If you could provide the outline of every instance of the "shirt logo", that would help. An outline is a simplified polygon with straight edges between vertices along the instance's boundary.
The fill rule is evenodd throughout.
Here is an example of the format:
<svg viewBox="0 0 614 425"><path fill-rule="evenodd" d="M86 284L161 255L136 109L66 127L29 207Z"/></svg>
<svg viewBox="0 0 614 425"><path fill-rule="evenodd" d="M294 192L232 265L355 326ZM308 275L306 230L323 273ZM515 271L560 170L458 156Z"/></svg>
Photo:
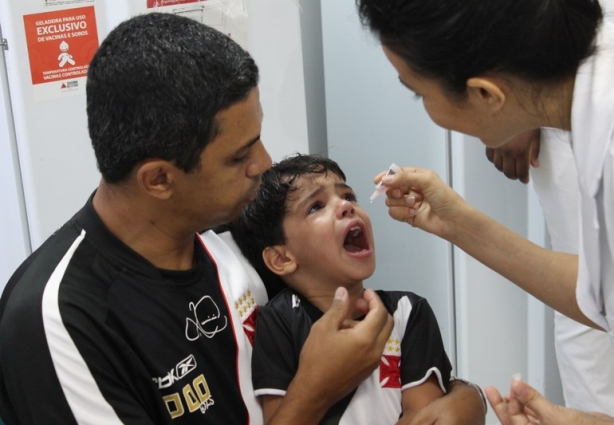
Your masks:
<svg viewBox="0 0 614 425"><path fill-rule="evenodd" d="M193 318L187 318L185 334L187 339L191 341L195 341L202 336L209 338L213 338L216 334L224 330L227 326L228 320L226 316L221 316L219 308L210 296L203 296L196 304L192 302L189 303L189 308L193 313Z"/></svg>
<svg viewBox="0 0 614 425"><path fill-rule="evenodd" d="M196 368L196 361L193 355L191 355L181 361L163 377L155 377L151 379L157 384L159 389L168 388L175 382L180 380Z"/></svg>

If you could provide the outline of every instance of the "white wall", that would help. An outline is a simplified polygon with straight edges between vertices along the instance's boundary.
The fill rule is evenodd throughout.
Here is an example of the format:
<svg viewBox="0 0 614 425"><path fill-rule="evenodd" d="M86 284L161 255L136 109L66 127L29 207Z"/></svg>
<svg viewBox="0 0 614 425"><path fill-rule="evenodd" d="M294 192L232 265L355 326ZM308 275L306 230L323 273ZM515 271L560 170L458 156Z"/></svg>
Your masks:
<svg viewBox="0 0 614 425"><path fill-rule="evenodd" d="M297 0L247 0L250 16L250 44L249 49L260 69L260 91L264 114L262 138L274 161L280 160L284 156L294 151L306 152L310 149L307 130L307 113L302 43L300 8Z"/></svg>
<svg viewBox="0 0 614 425"><path fill-rule="evenodd" d="M18 157L17 147L12 118L12 114L4 56L0 54L0 141L0 179L3 183L3 189L0 197L3 205L0 209L0 223L2 223L2 230L0 234L0 287L1 289L12 273L30 251L30 242L24 206L20 169L14 166ZM2 35L0 30L0 40Z"/></svg>

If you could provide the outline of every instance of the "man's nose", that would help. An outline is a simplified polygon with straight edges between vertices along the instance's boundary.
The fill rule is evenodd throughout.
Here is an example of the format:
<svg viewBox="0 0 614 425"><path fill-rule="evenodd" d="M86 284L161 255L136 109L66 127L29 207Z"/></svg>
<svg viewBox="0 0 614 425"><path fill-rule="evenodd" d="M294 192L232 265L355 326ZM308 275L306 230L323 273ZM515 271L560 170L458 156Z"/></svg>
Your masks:
<svg viewBox="0 0 614 425"><path fill-rule="evenodd" d="M272 164L272 160L262 141L260 141L255 145L253 146L254 152L254 160L252 164L248 167L248 177L252 178L260 175L270 168Z"/></svg>

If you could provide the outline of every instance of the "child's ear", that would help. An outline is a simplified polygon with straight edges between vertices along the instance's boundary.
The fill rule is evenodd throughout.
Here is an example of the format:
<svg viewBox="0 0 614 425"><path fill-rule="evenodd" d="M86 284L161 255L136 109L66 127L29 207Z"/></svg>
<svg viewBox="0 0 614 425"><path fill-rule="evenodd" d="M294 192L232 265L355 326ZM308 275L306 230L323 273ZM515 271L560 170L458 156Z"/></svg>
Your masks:
<svg viewBox="0 0 614 425"><path fill-rule="evenodd" d="M280 276L284 276L292 273L297 269L297 264L294 260L293 256L285 249L285 245L275 245L277 246L268 247L264 249L262 254L264 262L269 269L274 273Z"/></svg>

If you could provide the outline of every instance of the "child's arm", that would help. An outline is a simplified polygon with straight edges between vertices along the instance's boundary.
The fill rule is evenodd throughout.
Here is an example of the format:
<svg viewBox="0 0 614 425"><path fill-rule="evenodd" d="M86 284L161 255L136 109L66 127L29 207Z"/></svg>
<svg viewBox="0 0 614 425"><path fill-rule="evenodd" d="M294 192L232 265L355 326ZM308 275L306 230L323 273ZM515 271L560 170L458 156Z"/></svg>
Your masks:
<svg viewBox="0 0 614 425"><path fill-rule="evenodd" d="M264 395L260 397L260 399L263 409L264 423L268 424L270 419L274 414L277 410L283 399L283 396L269 395Z"/></svg>
<svg viewBox="0 0 614 425"><path fill-rule="evenodd" d="M407 389L402 392L402 405L403 413L396 425L402 425L409 424L415 416L418 411L436 399L443 397L444 395L436 376L433 372L428 379L423 384L413 387Z"/></svg>

